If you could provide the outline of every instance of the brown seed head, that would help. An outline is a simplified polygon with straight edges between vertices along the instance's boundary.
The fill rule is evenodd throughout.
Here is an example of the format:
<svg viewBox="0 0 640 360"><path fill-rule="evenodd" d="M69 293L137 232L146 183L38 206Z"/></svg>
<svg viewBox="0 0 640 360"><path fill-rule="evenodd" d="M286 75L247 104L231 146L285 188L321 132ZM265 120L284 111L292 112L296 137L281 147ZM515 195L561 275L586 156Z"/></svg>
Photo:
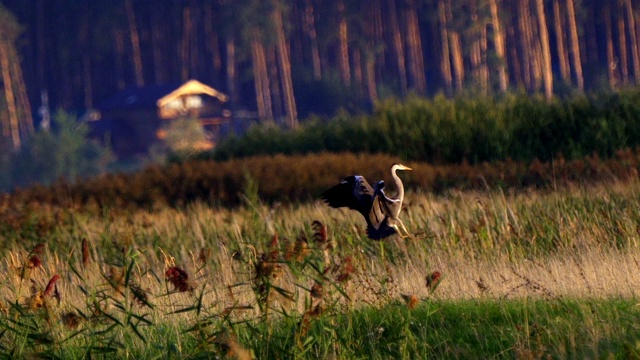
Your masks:
<svg viewBox="0 0 640 360"><path fill-rule="evenodd" d="M165 274L165 279L173 285L175 290L182 292L189 291L193 289L189 281L189 277L186 271L176 266L168 268Z"/></svg>
<svg viewBox="0 0 640 360"><path fill-rule="evenodd" d="M85 237L82 241L82 259L83 267L87 267L89 263L90 259L89 245L87 240Z"/></svg>
<svg viewBox="0 0 640 360"><path fill-rule="evenodd" d="M426 276L426 286L429 290L434 291L440 281L441 277L441 273L439 271L435 271Z"/></svg>
<svg viewBox="0 0 640 360"><path fill-rule="evenodd" d="M414 309L418 303L420 301L419 300L415 294L410 294L412 295L401 295L403 298L406 304L409 309Z"/></svg>
<svg viewBox="0 0 640 360"><path fill-rule="evenodd" d="M60 275L56 274L50 280L44 291L44 296L50 296L52 293L53 292L55 283L60 279Z"/></svg>

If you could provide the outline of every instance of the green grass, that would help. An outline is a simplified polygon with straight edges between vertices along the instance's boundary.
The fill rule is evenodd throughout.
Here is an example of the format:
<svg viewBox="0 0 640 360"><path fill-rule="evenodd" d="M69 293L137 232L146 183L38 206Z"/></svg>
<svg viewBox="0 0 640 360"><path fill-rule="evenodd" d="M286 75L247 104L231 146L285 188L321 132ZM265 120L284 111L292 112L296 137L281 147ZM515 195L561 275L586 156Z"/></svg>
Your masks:
<svg viewBox="0 0 640 360"><path fill-rule="evenodd" d="M239 335L253 349L258 358L368 358L375 359L398 358L457 358L462 359L485 358L544 358L548 355L554 358L640 358L640 311L635 300L623 299L597 300L557 299L550 301L533 300L461 301L426 301L411 311L402 304L391 304L381 308L366 308L335 316L326 316L316 323L304 339L294 339L298 325L290 322L277 325L268 344L247 332ZM286 349L291 349L287 356L282 356Z"/></svg>

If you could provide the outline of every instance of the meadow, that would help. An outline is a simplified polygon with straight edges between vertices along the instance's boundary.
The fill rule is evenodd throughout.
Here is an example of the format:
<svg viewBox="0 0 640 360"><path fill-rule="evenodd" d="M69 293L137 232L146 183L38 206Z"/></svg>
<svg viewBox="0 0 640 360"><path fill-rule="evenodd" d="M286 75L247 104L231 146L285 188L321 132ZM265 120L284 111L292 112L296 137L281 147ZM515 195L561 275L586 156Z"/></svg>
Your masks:
<svg viewBox="0 0 640 360"><path fill-rule="evenodd" d="M16 209L3 208L0 256L0 344L0 357L9 358L365 358L640 358L640 241L640 180L634 179L542 189L503 190L486 185L485 190L449 190L438 194L415 190L408 193L402 217L413 238L404 240L394 236L378 243L367 239L360 214L329 208L320 201L297 203L264 203L259 196L260 183L249 183L240 195L243 205L231 208L198 202L183 206L146 209L101 208L96 210L49 205L34 208L25 220Z"/></svg>

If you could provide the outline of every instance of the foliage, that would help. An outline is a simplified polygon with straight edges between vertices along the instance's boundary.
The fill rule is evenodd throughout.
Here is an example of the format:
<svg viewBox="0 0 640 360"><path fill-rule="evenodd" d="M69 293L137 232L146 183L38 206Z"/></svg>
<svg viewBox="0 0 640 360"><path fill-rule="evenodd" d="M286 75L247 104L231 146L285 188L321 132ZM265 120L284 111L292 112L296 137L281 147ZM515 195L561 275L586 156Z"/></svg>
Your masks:
<svg viewBox="0 0 640 360"><path fill-rule="evenodd" d="M400 158L381 154L342 154L323 153L314 155L270 156L261 156L225 161L197 160L163 166L154 165L135 173L112 173L70 184L66 181L58 181L47 187L37 186L22 189L6 196L15 204L35 202L54 205L99 207L110 206L153 209L168 206L184 206L190 203L203 200L215 204L229 206L239 204L248 178L260 184L258 192L260 197L269 202L279 201L288 203L316 198L323 191L347 175L360 174L371 180L380 179L390 181L389 168L394 162L402 162ZM414 170L403 175L406 188L441 193L453 189L484 189L488 186L499 188L517 188L534 187L545 188L609 181L634 179L640 168L640 149L618 151L611 159L603 159L596 155L574 160L558 157L548 162L534 161L528 163L509 160L473 165L467 163L436 166L421 162L408 163Z"/></svg>
<svg viewBox="0 0 640 360"><path fill-rule="evenodd" d="M86 124L77 122L75 117L62 111L58 111L54 117L53 122L54 131L41 131L33 134L20 151L10 155L6 162L5 174L10 174L10 179L4 181L5 184L9 184L10 188L3 188L6 190L16 186L29 186L37 183L48 185L61 178L69 181L73 181L80 177L94 176L104 172L112 159L110 151L88 140L88 134L89 130Z"/></svg>
<svg viewBox="0 0 640 360"><path fill-rule="evenodd" d="M541 97L530 97L523 94L511 94L502 98L462 97L451 99L440 96L430 99L414 97L401 102L389 100L377 104L372 116L351 117L342 112L329 121L312 120L295 130L285 131L270 126L256 127L240 138L232 138L222 143L208 156L218 160L268 154L301 154L324 151L337 152L363 152L392 154L407 159L441 164L469 162L473 164L491 161L512 159L527 162L537 159L548 161L560 155L568 159L576 159L595 154L605 158L613 156L618 150L640 146L640 126L636 120L640 115L640 90L631 90L623 92L573 96L564 100L547 101Z"/></svg>
<svg viewBox="0 0 640 360"><path fill-rule="evenodd" d="M169 124L162 127L163 141L156 144L150 150L150 155L154 162L161 163L168 160L173 161L184 161L207 148L210 147L205 130L198 119L194 118L179 118L169 122Z"/></svg>

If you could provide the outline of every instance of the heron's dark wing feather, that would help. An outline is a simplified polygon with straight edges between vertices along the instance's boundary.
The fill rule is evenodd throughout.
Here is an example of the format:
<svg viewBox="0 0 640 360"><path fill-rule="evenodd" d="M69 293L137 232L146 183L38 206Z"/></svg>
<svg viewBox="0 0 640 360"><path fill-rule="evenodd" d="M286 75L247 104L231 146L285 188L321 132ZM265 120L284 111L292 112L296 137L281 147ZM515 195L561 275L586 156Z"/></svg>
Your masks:
<svg viewBox="0 0 640 360"><path fill-rule="evenodd" d="M385 217L385 220L379 224L377 228L376 228L370 223L367 228L366 232L368 237L373 240L380 240L390 236L396 233L396 230L388 224Z"/></svg>
<svg viewBox="0 0 640 360"><path fill-rule="evenodd" d="M358 211L366 217L371 207L373 195L373 190L364 177L358 175L347 177L340 183L330 188L321 194L321 198L330 206L335 208L346 207Z"/></svg>

